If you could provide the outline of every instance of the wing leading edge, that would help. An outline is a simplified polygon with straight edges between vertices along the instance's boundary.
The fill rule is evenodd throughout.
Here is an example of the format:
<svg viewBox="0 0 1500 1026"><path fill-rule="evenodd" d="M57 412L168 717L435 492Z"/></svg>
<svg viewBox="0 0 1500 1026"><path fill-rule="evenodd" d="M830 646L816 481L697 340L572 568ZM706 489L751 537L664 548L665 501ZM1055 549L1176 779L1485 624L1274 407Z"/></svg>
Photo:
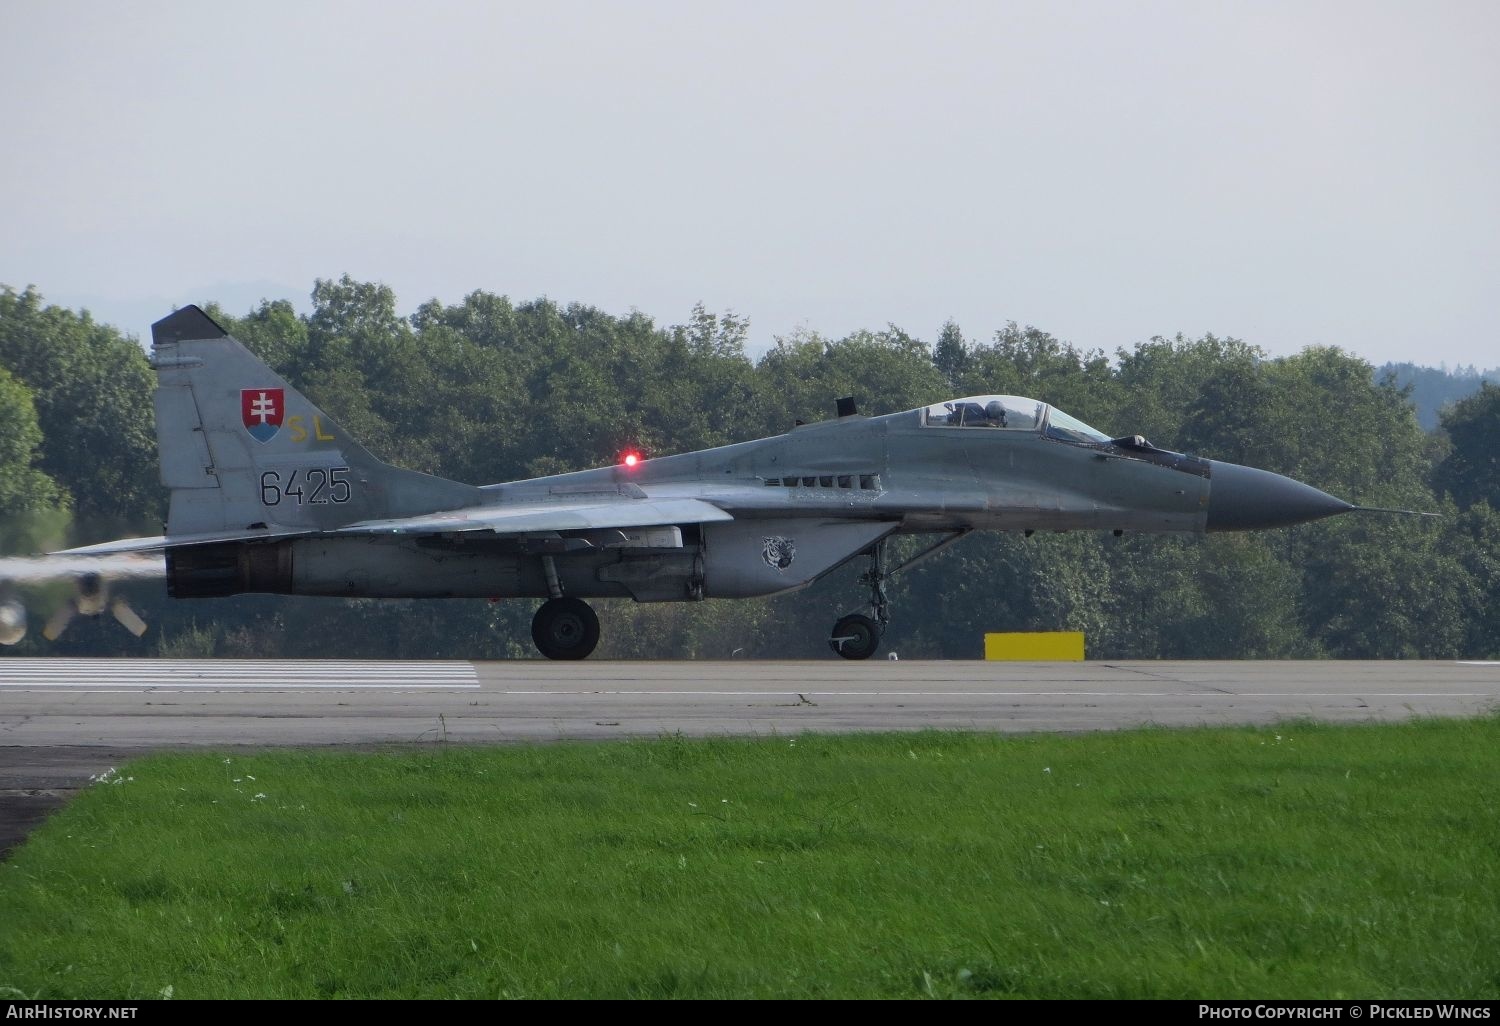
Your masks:
<svg viewBox="0 0 1500 1026"><path fill-rule="evenodd" d="M665 526L733 520L732 516L713 504L698 499L678 498L561 503L543 503L477 507L397 519L356 523L328 533L343 535L356 534L430 535L489 530L501 535L540 532Z"/></svg>

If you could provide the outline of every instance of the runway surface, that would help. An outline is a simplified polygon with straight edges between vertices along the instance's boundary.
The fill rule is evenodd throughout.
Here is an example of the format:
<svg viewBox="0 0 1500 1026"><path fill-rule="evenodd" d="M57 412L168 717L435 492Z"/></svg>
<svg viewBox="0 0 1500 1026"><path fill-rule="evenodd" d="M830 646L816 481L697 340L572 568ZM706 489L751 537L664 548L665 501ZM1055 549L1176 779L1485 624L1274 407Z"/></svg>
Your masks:
<svg viewBox="0 0 1500 1026"><path fill-rule="evenodd" d="M692 734L755 734L923 728L1017 731L1110 729L1141 724L1257 723L1299 717L1333 720L1395 719L1415 715L1463 715L1481 712L1500 701L1500 664L1444 662L1148 662L1100 663L898 662L413 662L85 659L0 659L0 746L98 745L119 748L413 742L438 739L474 742Z"/></svg>
<svg viewBox="0 0 1500 1026"><path fill-rule="evenodd" d="M1464 716L1500 709L1500 662L1134 662L1038 663L885 661L733 662L354 662L0 658L0 852L7 848L6 824L55 802L94 774L134 753L169 748L459 742L466 743L692 735L758 735L927 728L995 731L1068 731L1114 729L1139 725L1258 724L1294 718L1340 721L1395 720L1419 715Z"/></svg>

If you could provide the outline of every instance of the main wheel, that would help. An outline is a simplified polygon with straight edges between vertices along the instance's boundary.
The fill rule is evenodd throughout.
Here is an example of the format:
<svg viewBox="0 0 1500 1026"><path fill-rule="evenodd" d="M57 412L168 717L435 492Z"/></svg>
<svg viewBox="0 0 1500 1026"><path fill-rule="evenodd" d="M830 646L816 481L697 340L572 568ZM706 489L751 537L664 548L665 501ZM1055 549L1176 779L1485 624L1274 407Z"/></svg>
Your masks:
<svg viewBox="0 0 1500 1026"><path fill-rule="evenodd" d="M869 617L859 614L852 614L839 619L834 626L829 642L834 652L847 659L865 659L873 655L879 645L881 633L877 623Z"/></svg>
<svg viewBox="0 0 1500 1026"><path fill-rule="evenodd" d="M596 647L600 634L599 622L592 608L582 600L570 597L549 599L537 611L532 622L532 637L539 651L549 659L574 660L586 658Z"/></svg>

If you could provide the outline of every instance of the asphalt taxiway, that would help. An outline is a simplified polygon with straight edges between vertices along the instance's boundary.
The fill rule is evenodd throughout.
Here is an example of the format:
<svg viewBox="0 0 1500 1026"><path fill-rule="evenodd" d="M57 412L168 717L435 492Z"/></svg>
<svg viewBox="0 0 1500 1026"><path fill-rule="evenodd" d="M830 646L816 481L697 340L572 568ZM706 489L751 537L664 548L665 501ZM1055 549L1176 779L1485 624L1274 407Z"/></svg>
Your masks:
<svg viewBox="0 0 1500 1026"><path fill-rule="evenodd" d="M1467 716L1500 709L1500 662L1114 662L1042 663L889 661L729 662L409 662L0 658L0 852L7 848L7 823L33 819L87 779L134 753L172 748L424 743L476 743L685 735L757 735L890 730L1070 731L1116 729L1140 725L1258 724L1302 718L1332 721L1398 720L1415 716Z"/></svg>

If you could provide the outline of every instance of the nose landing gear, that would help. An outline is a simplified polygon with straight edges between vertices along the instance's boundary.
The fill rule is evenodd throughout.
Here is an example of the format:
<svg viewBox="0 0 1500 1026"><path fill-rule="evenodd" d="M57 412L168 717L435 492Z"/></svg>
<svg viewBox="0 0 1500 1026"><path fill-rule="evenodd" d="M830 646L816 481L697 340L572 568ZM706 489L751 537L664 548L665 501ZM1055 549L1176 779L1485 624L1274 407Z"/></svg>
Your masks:
<svg viewBox="0 0 1500 1026"><path fill-rule="evenodd" d="M960 528L948 532L891 570L885 568L885 538L878 542L869 550L870 569L859 577L859 582L870 587L869 607L872 615L850 614L838 619L828 642L834 652L846 659L866 659L875 653L889 621L886 582L896 574L917 564L971 533L972 528Z"/></svg>
<svg viewBox="0 0 1500 1026"><path fill-rule="evenodd" d="M851 614L838 619L828 642L835 653L847 659L865 659L872 655L878 647L883 631L874 619L861 614Z"/></svg>
<svg viewBox="0 0 1500 1026"><path fill-rule="evenodd" d="M883 539L870 549L870 569L859 578L860 583L868 585L872 591L869 606L874 617L861 614L849 614L837 620L829 640L830 647L841 657L852 660L869 658L878 649L881 638L889 622L888 607L889 603L885 583L890 574L884 571L885 543Z"/></svg>

